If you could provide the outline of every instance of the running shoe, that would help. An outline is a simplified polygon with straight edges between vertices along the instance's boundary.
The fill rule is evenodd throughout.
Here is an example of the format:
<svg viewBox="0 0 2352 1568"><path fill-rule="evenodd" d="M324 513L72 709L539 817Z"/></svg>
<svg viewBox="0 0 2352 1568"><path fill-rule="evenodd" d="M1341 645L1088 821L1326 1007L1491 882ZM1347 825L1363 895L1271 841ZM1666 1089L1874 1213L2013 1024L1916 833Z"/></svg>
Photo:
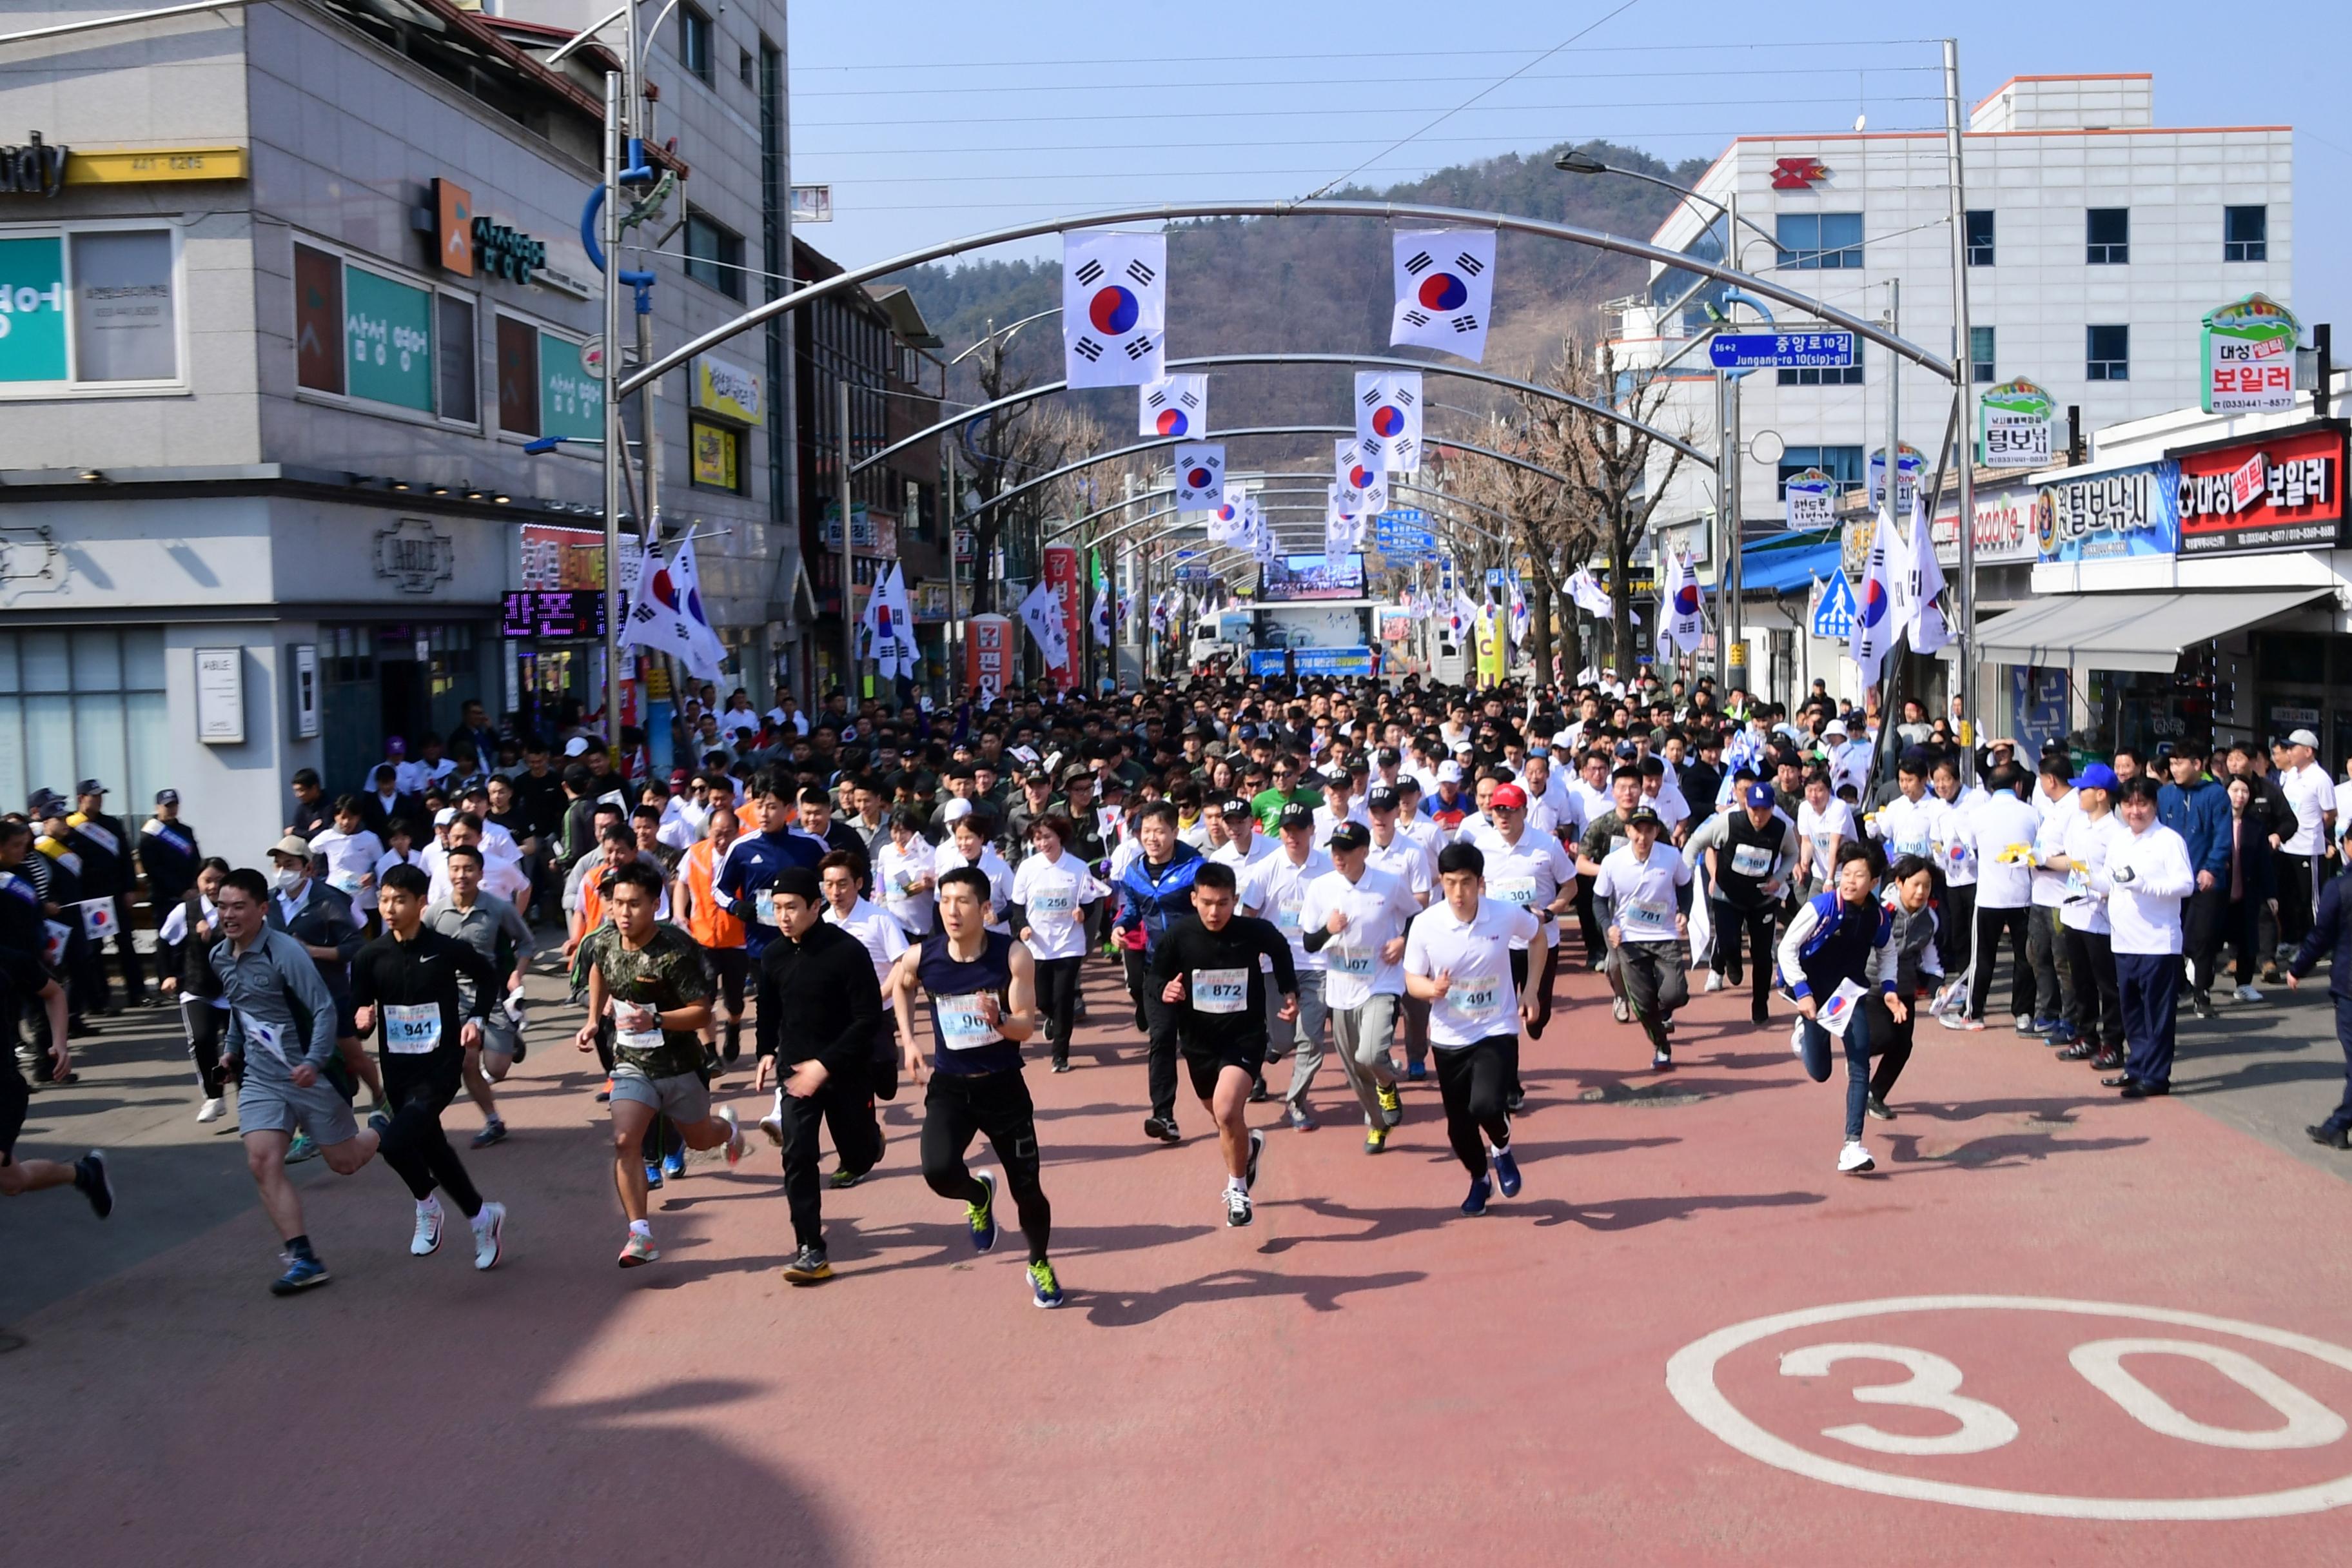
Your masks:
<svg viewBox="0 0 2352 1568"><path fill-rule="evenodd" d="M1389 1130L1384 1126L1372 1125L1366 1128L1365 1136L1365 1150L1368 1154L1378 1154L1384 1151Z"/></svg>
<svg viewBox="0 0 2352 1568"><path fill-rule="evenodd" d="M485 1272L497 1265L502 1255L503 1225L507 1211L502 1204L486 1201L471 1223L475 1244L475 1268Z"/></svg>
<svg viewBox="0 0 2352 1568"><path fill-rule="evenodd" d="M1056 1075L1068 1073L1073 1070L1072 1064L1066 1058L1056 1058L1052 1063L1051 1071ZM1057 1296L1055 1304L1059 1304Z"/></svg>
<svg viewBox="0 0 2352 1568"><path fill-rule="evenodd" d="M201 1124L218 1121L226 1112L226 1103L222 1097L215 1096L205 1099L195 1120Z"/></svg>
<svg viewBox="0 0 2352 1568"><path fill-rule="evenodd" d="M1460 1206L1465 1215L1476 1216L1486 1214L1491 1189L1490 1177L1482 1173L1471 1182L1468 1193Z"/></svg>
<svg viewBox="0 0 2352 1568"><path fill-rule="evenodd" d="M1846 1142L1843 1146L1837 1163L1839 1173L1850 1174L1865 1173L1874 1170L1874 1161L1865 1145L1857 1140Z"/></svg>
<svg viewBox="0 0 2352 1568"><path fill-rule="evenodd" d="M1490 1158L1496 1187L1505 1198L1516 1198L1522 1188L1522 1179L1512 1150L1507 1148L1492 1151Z"/></svg>
<svg viewBox="0 0 2352 1568"><path fill-rule="evenodd" d="M1314 1131L1317 1124L1309 1110L1303 1104L1293 1102L1286 1106L1286 1113L1288 1123L1292 1129L1301 1131Z"/></svg>
<svg viewBox="0 0 2352 1568"><path fill-rule="evenodd" d="M1981 1031L1986 1027L1982 1020L1971 1018L1957 1013L1948 1012L1938 1017L1937 1021L1944 1028L1964 1032Z"/></svg>
<svg viewBox="0 0 2352 1568"><path fill-rule="evenodd" d="M665 1178L662 1164L658 1162L648 1162L645 1166L647 1185L649 1190L659 1190L665 1185Z"/></svg>
<svg viewBox="0 0 2352 1568"><path fill-rule="evenodd" d="M389 1116L380 1106L371 1111L366 1123L367 1127L377 1134L380 1140L388 1135L392 1123Z"/></svg>
<svg viewBox="0 0 2352 1568"><path fill-rule="evenodd" d="M659 1255L648 1231L639 1231L632 1228L617 1259L619 1268L629 1268L643 1266L657 1259Z"/></svg>
<svg viewBox="0 0 2352 1568"><path fill-rule="evenodd" d="M784 1131L780 1112L773 1111L761 1118L757 1125L762 1134L772 1146L782 1148L784 1142Z"/></svg>
<svg viewBox="0 0 2352 1568"><path fill-rule="evenodd" d="M1630 1006L1626 999L1621 996L1612 1000L1612 1015L1614 1021L1622 1025L1631 1021Z"/></svg>
<svg viewBox="0 0 2352 1568"><path fill-rule="evenodd" d="M2265 999L2263 992L2250 984L2241 984L2231 993L2235 1000L2243 1003L2261 1003Z"/></svg>
<svg viewBox="0 0 2352 1568"><path fill-rule="evenodd" d="M1179 1142L1181 1137L1175 1119L1171 1116L1164 1118L1154 1116L1146 1118L1143 1128L1145 1137L1171 1144Z"/></svg>
<svg viewBox="0 0 2352 1568"><path fill-rule="evenodd" d="M1423 1081L1427 1075L1426 1062L1417 1061L1409 1064L1405 1075L1409 1081Z"/></svg>
<svg viewBox="0 0 2352 1568"><path fill-rule="evenodd" d="M318 1144L307 1132L299 1132L289 1145L283 1163L289 1165L302 1163L319 1156L320 1151Z"/></svg>
<svg viewBox="0 0 2352 1568"><path fill-rule="evenodd" d="M1882 1098L1874 1094L1870 1094L1866 1100L1866 1110L1869 1115L1878 1120L1889 1121L1895 1120L1895 1115Z"/></svg>
<svg viewBox="0 0 2352 1568"><path fill-rule="evenodd" d="M1271 1098L1263 1079L1254 1080L1253 1088L1248 1097L1248 1103L1262 1103Z"/></svg>
<svg viewBox="0 0 2352 1568"><path fill-rule="evenodd" d="M1033 1292L1033 1302L1037 1308L1049 1310L1060 1307L1064 1301L1064 1296L1051 1260L1038 1259L1027 1264L1027 1272Z"/></svg>
<svg viewBox="0 0 2352 1568"><path fill-rule="evenodd" d="M2340 1150L2352 1149L2352 1134L2344 1127L2325 1122L2306 1127L2306 1134L2312 1141L2324 1146Z"/></svg>
<svg viewBox="0 0 2352 1568"><path fill-rule="evenodd" d="M1376 1100L1384 1126L1392 1128L1400 1124L1402 1118L1402 1107L1400 1094L1393 1084L1376 1086Z"/></svg>
<svg viewBox="0 0 2352 1568"><path fill-rule="evenodd" d="M1247 1188L1254 1189L1257 1183L1261 1157L1264 1145L1264 1132L1259 1129L1251 1129L1248 1135L1248 1152L1245 1167L1244 1184Z"/></svg>
<svg viewBox="0 0 2352 1568"><path fill-rule="evenodd" d="M412 1256L422 1258L430 1256L438 1251L445 1214L436 1194L415 1203L415 1222L410 1247Z"/></svg>
<svg viewBox="0 0 2352 1568"><path fill-rule="evenodd" d="M1506 1111L1515 1115L1523 1112L1526 1102L1526 1094L1523 1087L1515 1085L1506 1094Z"/></svg>
<svg viewBox="0 0 2352 1568"><path fill-rule="evenodd" d="M976 1173L975 1179L985 1190L985 1194L979 1203L966 1205L966 1221L971 1240L976 1252L986 1253L992 1249L997 1238L997 1227L993 1215L993 1201L996 1192L996 1178L992 1172Z"/></svg>
<svg viewBox="0 0 2352 1568"><path fill-rule="evenodd" d="M484 1127L470 1140L470 1147L477 1150L483 1149L505 1141L508 1135L508 1129L502 1119L495 1118L488 1119Z"/></svg>
<svg viewBox="0 0 2352 1568"><path fill-rule="evenodd" d="M105 1154L100 1151L93 1151L73 1163L73 1185L84 1194L97 1218L107 1219L114 1210L115 1199Z"/></svg>
<svg viewBox="0 0 2352 1568"><path fill-rule="evenodd" d="M2046 1037L2055 1033L2066 1026L2063 1019L2055 1017L2037 1017L2033 1019L2031 1033Z"/></svg>
<svg viewBox="0 0 2352 1568"><path fill-rule="evenodd" d="M1710 969L1703 987L1703 994L1712 994L1721 989L1723 984L1723 979L1719 973Z"/></svg>
<svg viewBox="0 0 2352 1568"><path fill-rule="evenodd" d="M1670 1051L1663 1047L1654 1050L1652 1063L1654 1070L1670 1070L1674 1065Z"/></svg>
<svg viewBox="0 0 2352 1568"><path fill-rule="evenodd" d="M747 1144L740 1127L736 1114L731 1106L722 1106L713 1114L727 1125L729 1136L724 1147L726 1161L730 1171L739 1166L747 1151Z"/></svg>
<svg viewBox="0 0 2352 1568"><path fill-rule="evenodd" d="M826 1254L816 1246L803 1246L782 1271L787 1282L795 1286L807 1286L820 1283L834 1277Z"/></svg>
<svg viewBox="0 0 2352 1568"><path fill-rule="evenodd" d="M1228 1183L1223 1194L1226 1209L1226 1224L1230 1229L1249 1226L1254 1216L1253 1203L1247 1192Z"/></svg>
<svg viewBox="0 0 2352 1568"><path fill-rule="evenodd" d="M2021 1013L2014 1016L2014 1031L2021 1036L2034 1034L2037 1030L2036 1022L2031 1014Z"/></svg>
<svg viewBox="0 0 2352 1568"><path fill-rule="evenodd" d="M827 1178L827 1185L835 1190L847 1190L859 1184L867 1173L852 1171L846 1165L841 1165L832 1172Z"/></svg>
<svg viewBox="0 0 2352 1568"><path fill-rule="evenodd" d="M1792 1054L1800 1058L1803 1056L1805 1037L1804 1019L1801 1016L1793 1021L1790 1037Z"/></svg>
<svg viewBox="0 0 2352 1568"><path fill-rule="evenodd" d="M301 1258L287 1257L287 1268L269 1287L271 1294L282 1297L293 1295L312 1288L329 1283L331 1277L324 1265L314 1258Z"/></svg>
<svg viewBox="0 0 2352 1568"><path fill-rule="evenodd" d="M667 1152L661 1163L665 1174L669 1177L682 1178L686 1172L686 1160L685 1152L682 1147Z"/></svg>

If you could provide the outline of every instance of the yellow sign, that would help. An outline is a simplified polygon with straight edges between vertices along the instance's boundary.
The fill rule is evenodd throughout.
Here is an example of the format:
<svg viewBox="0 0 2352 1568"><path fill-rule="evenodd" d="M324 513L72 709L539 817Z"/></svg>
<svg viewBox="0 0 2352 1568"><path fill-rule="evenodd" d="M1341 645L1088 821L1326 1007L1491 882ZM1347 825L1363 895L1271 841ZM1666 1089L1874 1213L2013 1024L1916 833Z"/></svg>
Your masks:
<svg viewBox="0 0 2352 1568"><path fill-rule="evenodd" d="M66 184L118 184L187 181L231 181L247 178L247 151L235 145L92 152L77 146L70 152L65 176Z"/></svg>
<svg viewBox="0 0 2352 1568"><path fill-rule="evenodd" d="M692 361L692 406L750 425L758 425L762 419L761 379L756 373L732 363L706 353Z"/></svg>
<svg viewBox="0 0 2352 1568"><path fill-rule="evenodd" d="M1505 678L1506 662L1501 616L1494 605L1481 607L1475 627L1475 637L1478 678L1481 685L1486 687L1499 686Z"/></svg>
<svg viewBox="0 0 2352 1568"><path fill-rule="evenodd" d="M739 435L734 431L697 421L690 425L693 484L733 490L739 489Z"/></svg>

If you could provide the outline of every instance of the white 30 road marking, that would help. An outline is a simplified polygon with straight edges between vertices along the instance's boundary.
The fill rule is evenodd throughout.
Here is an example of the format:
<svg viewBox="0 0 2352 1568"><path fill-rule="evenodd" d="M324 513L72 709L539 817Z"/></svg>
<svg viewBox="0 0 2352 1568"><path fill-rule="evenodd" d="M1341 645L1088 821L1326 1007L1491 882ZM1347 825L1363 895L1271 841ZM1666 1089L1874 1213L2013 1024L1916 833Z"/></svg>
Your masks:
<svg viewBox="0 0 2352 1568"><path fill-rule="evenodd" d="M2352 1373L2352 1351L2310 1337L2251 1322L2168 1309L2063 1299L1959 1295L1895 1298L1802 1310L1732 1325L1681 1349L1666 1363L1667 1390L1691 1416L1717 1436L1750 1458L1814 1479L1882 1495L2036 1516L2116 1521L2225 1521L2316 1512L2352 1503L2352 1476L2275 1492L2206 1498L2101 1498L2022 1492L1883 1472L1811 1452L1767 1431L1732 1405L1716 1385L1713 1371L1724 1357L1749 1344L1794 1330L1879 1316L1965 1310L2034 1311L2159 1323L2229 1336L2297 1353ZM2192 1341L2137 1338L2099 1340L2077 1346L2069 1359L2086 1380L2156 1434L2210 1446L2245 1449L2311 1448L2341 1440L2348 1430L2344 1418L2263 1364L2236 1351ZM1839 1360L1865 1358L1890 1362L1909 1371L1907 1381L1854 1390L1858 1402L1940 1410L1960 1424L1956 1433L1924 1439L1888 1433L1864 1424L1831 1427L1822 1435L1856 1447L1886 1454L1944 1456L1989 1451L2015 1438L2017 1423L1999 1407L1958 1394L1961 1371L1947 1359L1912 1347L1875 1342L1836 1342L1802 1347L1781 1357L1785 1375L1818 1376ZM2249 1431L2213 1427L2190 1419L2124 1368L2124 1357L2141 1354L2188 1355L2214 1368L2278 1411L2285 1426Z"/></svg>

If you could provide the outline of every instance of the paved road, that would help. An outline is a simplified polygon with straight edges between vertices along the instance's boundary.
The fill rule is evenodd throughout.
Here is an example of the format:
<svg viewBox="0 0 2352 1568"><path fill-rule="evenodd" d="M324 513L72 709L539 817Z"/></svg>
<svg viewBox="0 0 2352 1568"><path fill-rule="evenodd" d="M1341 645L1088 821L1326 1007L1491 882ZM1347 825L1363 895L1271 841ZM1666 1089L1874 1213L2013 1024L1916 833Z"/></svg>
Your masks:
<svg viewBox="0 0 2352 1568"><path fill-rule="evenodd" d="M2323 1562L2340 1551L2345 1515L2351 1456L2352 1268L2352 1162L2302 1140L2342 1079L2315 994L2192 1026L2175 1100L2126 1106L2028 1040L1927 1029L1888 1124L1872 1124L1879 1176L1835 1176L1839 1089L1804 1079L1779 1027L1760 1035L1722 997L1694 1007L1668 1079L1577 975L1565 1016L1528 1054L1523 1197L1466 1221L1432 1089L1415 1088L1391 1153L1364 1157L1331 1073L1321 1131L1271 1131L1255 1226L1224 1229L1203 1114L1175 1150L1140 1142L1142 1069L1124 1029L1083 1031L1076 1074L1033 1073L1068 1309L1027 1307L1017 1237L979 1258L915 1169L916 1106L888 1107L891 1149L875 1179L827 1203L837 1281L794 1292L775 1273L791 1247L771 1153L731 1174L709 1159L656 1199L661 1264L622 1275L589 1076L568 1048L541 1037L509 1100L517 1137L469 1160L484 1189L513 1210L509 1262L478 1277L457 1248L411 1260L406 1196L388 1172L303 1173L313 1231L338 1282L290 1303L265 1295L274 1248L226 1134L194 1124L192 1089L168 1040L118 1024L86 1052L84 1082L36 1099L28 1152L102 1142L118 1152L125 1206L105 1228L63 1194L11 1205L0 1314L27 1343L4 1358L12 1544L26 1562L411 1561L425 1527L529 1563L763 1552L806 1563L1286 1560L1784 1563L1821 1555L1932 1565L2071 1558L2204 1565L2229 1554ZM1740 1343L1709 1337L1759 1318L1894 1298L1906 1309L1756 1326ZM1092 976L1096 1018L1118 1020L1107 968Z"/></svg>

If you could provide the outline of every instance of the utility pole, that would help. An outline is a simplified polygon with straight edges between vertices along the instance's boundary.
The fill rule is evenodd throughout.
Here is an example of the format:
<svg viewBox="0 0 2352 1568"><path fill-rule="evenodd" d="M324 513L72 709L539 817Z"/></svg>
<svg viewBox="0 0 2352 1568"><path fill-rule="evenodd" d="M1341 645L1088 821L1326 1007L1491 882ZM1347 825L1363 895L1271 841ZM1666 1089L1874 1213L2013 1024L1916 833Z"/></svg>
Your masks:
<svg viewBox="0 0 2352 1568"><path fill-rule="evenodd" d="M940 439L944 458L945 490L940 512L944 535L948 592L947 610L943 638L943 661L947 673L946 691L952 705L960 683L954 658L961 646L958 615L958 576L954 520L958 512L956 441L952 432Z"/></svg>
<svg viewBox="0 0 2352 1568"><path fill-rule="evenodd" d="M619 521L623 493L623 467L628 458L620 408L619 297L620 182L625 77L620 73L606 73L603 175L606 195L600 216L604 228L604 395L603 401L604 449L604 728L608 743L617 744L620 710L621 565Z"/></svg>
<svg viewBox="0 0 2352 1568"><path fill-rule="evenodd" d="M1721 601L1718 613L1721 699L1727 700L1732 686L1746 686L1748 664L1742 600L1742 553L1744 527L1741 506L1741 437L1740 395L1744 373L1727 373L1727 396L1726 406L1725 472L1720 481L1727 528L1726 552L1718 571ZM1738 163L1733 160L1733 186L1726 205L1727 218L1726 247L1735 267L1741 253L1738 237Z"/></svg>
<svg viewBox="0 0 2352 1568"><path fill-rule="evenodd" d="M842 687L847 712L854 715L857 711L859 693L856 689L856 623L853 612L853 553L851 391L846 374L836 380L837 446L836 458L838 507L841 532L839 605L844 628Z"/></svg>
<svg viewBox="0 0 2352 1568"><path fill-rule="evenodd" d="M1958 467L1958 676L1961 717L1958 733L1963 757L1974 758L1978 693L1973 470L1976 459L1969 410L1973 398L1973 356L1967 281L1968 260L1961 110L1956 38L1943 41L1948 175L1950 195L1956 376L1961 410L1960 458Z"/></svg>

